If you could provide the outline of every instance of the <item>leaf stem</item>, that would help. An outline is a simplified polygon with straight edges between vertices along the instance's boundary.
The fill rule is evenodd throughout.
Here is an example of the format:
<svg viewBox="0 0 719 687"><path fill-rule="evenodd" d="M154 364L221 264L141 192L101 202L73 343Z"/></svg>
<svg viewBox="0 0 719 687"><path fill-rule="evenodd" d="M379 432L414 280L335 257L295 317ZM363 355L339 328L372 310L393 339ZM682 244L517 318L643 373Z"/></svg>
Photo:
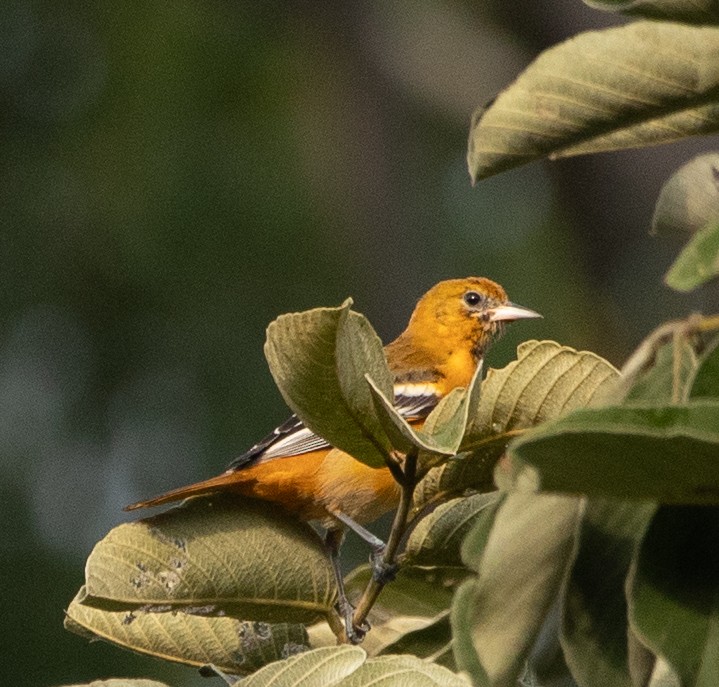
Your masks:
<svg viewBox="0 0 719 687"><path fill-rule="evenodd" d="M398 507L393 520L388 540L382 558L382 563L388 570L396 566L399 547L406 529L408 517L417 480L417 468L418 448L407 454L404 463L404 469L402 474L400 500ZM355 627L362 627L370 611L389 579L377 579L373 576L368 583L355 609L353 623Z"/></svg>
<svg viewBox="0 0 719 687"><path fill-rule="evenodd" d="M719 330L719 314L708 316L694 314L685 319L671 321L661 325L648 336L644 340L626 362L621 371L623 379L629 381L651 366L658 350L661 346L676 337L687 338L692 335Z"/></svg>

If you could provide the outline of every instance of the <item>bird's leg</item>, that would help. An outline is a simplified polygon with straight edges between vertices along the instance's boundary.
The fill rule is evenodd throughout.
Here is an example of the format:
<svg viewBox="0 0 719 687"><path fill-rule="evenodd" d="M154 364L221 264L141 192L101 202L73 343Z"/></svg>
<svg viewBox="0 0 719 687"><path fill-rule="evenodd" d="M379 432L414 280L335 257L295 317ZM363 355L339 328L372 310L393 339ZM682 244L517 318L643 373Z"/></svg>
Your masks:
<svg viewBox="0 0 719 687"><path fill-rule="evenodd" d="M371 550L370 559L373 579L384 584L390 582L396 577L397 569L397 564L387 564L385 561L386 544L372 533L354 520L340 511L334 510L331 514L352 530L369 545Z"/></svg>
<svg viewBox="0 0 719 687"><path fill-rule="evenodd" d="M344 531L338 529L334 530L328 529L325 536L325 545L328 550L338 590L338 596L337 609L344 622L346 638L352 644L359 644L365 636L366 632L370 629L368 623L363 623L362 627L356 628L353 622L354 608L349 601L346 594L342 573L339 560L339 549L344 535Z"/></svg>

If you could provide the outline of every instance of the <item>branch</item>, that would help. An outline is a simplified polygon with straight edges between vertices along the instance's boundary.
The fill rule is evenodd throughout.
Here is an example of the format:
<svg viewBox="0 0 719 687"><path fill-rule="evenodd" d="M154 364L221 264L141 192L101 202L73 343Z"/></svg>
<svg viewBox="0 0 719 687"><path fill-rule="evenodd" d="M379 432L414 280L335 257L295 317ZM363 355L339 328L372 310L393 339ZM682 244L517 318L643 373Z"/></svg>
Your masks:
<svg viewBox="0 0 719 687"><path fill-rule="evenodd" d="M397 565L397 556L399 547L406 529L408 516L411 507L414 490L417 482L416 473L418 450L417 448L406 455L402 475L400 501L394 517L386 547L382 555L381 565L387 572L387 576L372 576L365 589L355 609L352 624L356 627L362 627L371 609L375 603L385 585L391 580L393 571Z"/></svg>

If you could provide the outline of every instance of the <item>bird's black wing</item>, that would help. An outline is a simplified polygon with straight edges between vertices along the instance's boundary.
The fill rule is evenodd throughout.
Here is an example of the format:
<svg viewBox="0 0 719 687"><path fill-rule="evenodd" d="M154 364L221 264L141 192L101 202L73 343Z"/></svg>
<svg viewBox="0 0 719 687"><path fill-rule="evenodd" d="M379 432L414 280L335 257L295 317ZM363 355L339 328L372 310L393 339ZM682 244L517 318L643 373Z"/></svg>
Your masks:
<svg viewBox="0 0 719 687"><path fill-rule="evenodd" d="M228 466L227 470L236 470L255 463L280 458L293 456L331 447L329 443L307 428L294 413L284 422L245 452L233 460ZM397 409L408 421L421 419L427 416L437 404L440 398L434 390L431 383L410 383L395 383L395 397L394 402Z"/></svg>

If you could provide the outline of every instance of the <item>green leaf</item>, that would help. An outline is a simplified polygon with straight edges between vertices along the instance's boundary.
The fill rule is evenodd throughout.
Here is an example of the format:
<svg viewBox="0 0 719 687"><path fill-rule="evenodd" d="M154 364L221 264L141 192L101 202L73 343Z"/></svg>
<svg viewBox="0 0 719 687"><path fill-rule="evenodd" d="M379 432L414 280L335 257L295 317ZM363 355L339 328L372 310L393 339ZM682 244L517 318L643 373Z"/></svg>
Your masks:
<svg viewBox="0 0 719 687"><path fill-rule="evenodd" d="M87 561L84 603L109 611L138 609L153 610L181 609L186 612L207 616L225 614L245 620L308 622L328 613L333 606L336 592L332 568L321 540L310 526L284 514L268 503L217 496L193 500L182 506L156 516L118 526L96 545Z"/></svg>
<svg viewBox="0 0 719 687"><path fill-rule="evenodd" d="M690 342L683 338L678 337L673 341L662 346L656 354L654 365L645 373L633 382L625 397L619 400L626 402L637 401L652 401L655 405L661 402L676 403L684 401L688 398L690 386L694 377L698 364L696 355Z"/></svg>
<svg viewBox="0 0 719 687"><path fill-rule="evenodd" d="M717 337L708 348L700 360L695 372L691 385L690 395L692 399L703 398L710 398L717 399L719 396L719 337Z"/></svg>
<svg viewBox="0 0 719 687"><path fill-rule="evenodd" d="M391 655L370 659L354 673L338 683L338 687L375 687L379 685L390 685L394 687L469 687L469 683L462 677L451 672L442 666L428 662L413 656L397 656Z"/></svg>
<svg viewBox="0 0 719 687"><path fill-rule="evenodd" d="M470 175L476 180L542 157L556 157L672 142L690 136L716 132L719 128L719 28L664 22L638 21L628 25L584 33L545 51L486 109L475 114L470 133L468 159Z"/></svg>
<svg viewBox="0 0 719 687"><path fill-rule="evenodd" d="M566 660L575 679L584 687L632 687L627 609L624 591L626 578L636 549L656 508L653 504L595 500L588 500L580 525L577 550L565 588L563 599L563 617L561 639Z"/></svg>
<svg viewBox="0 0 719 687"><path fill-rule="evenodd" d="M101 639L133 651L166 660L197 667L212 663L223 671L233 674L246 674L308 646L307 633L302 625L274 624L241 621L230 617L205 617L178 612L108 611L84 604L82 590L68 607L65 623L65 628L92 640Z"/></svg>
<svg viewBox="0 0 719 687"><path fill-rule="evenodd" d="M719 503L719 403L708 401L695 401L686 405L660 407L644 404L638 405L579 410L565 417L537 428L514 442L510 448L510 473L516 485L525 488L588 494L594 496L630 499L645 499L677 503Z"/></svg>
<svg viewBox="0 0 719 687"><path fill-rule="evenodd" d="M377 467L385 465L385 456L392 448L376 415L374 403L364 375L369 375L382 393L391 399L393 386L380 339L363 316L350 310L350 300L338 308L320 308L304 312L281 315L268 326L265 354L275 381L288 405L312 431L326 439L329 443L371 466Z"/></svg>
<svg viewBox="0 0 719 687"><path fill-rule="evenodd" d="M481 366L478 366L468 389L458 388L453 390L442 399L427 417L421 429L415 429L402 417L388 397L379 389L370 376L366 377L381 425L395 448L405 453L413 449L419 449L418 473L423 474L432 466L438 462L456 454L461 443L467 426L470 408L476 408L478 402L481 383Z"/></svg>
<svg viewBox="0 0 719 687"><path fill-rule="evenodd" d="M663 186L656 205L652 222L652 231L659 234L675 234L680 233L693 234L704 227L716 223L719 218L719 153L713 152L697 156L679 168Z"/></svg>
<svg viewBox="0 0 719 687"><path fill-rule="evenodd" d="M415 430L397 410L388 396L382 393L370 376L366 376L366 380L372 396L376 413L382 427L393 447L402 452L407 453L416 448L423 448L429 451L433 449L432 445L426 442L420 432Z"/></svg>
<svg viewBox="0 0 719 687"><path fill-rule="evenodd" d="M423 475L431 468L438 464L438 453L441 458L446 453L453 455L457 453L468 430L469 425L476 415L481 397L482 379L482 365L479 364L467 389L455 389L442 399L425 420L421 430L423 436L427 436L437 448L432 452L420 451L418 463L418 474Z"/></svg>
<svg viewBox="0 0 719 687"><path fill-rule="evenodd" d="M463 583L455 595L451 618L454 634L456 660L459 667L472 675L476 684L484 686L514 685L523 668L524 658L534 643L546 615L555 600L571 556L579 510L580 499L549 495L510 494L500 507L488 536L486 522L480 521L466 539L462 554L466 563L477 570L478 576Z"/></svg>
<svg viewBox="0 0 719 687"><path fill-rule="evenodd" d="M487 450L482 453L478 452L464 452L452 457L446 462L429 470L426 476L422 478L415 489L413 497L413 511L417 512L441 502L451 497L469 490L484 492L494 491L495 487L493 474L495 462L501 453Z"/></svg>
<svg viewBox="0 0 719 687"><path fill-rule="evenodd" d="M366 661L366 653L360 647L346 646L326 647L306 652L268 665L247 678L242 682L242 687L315 687L319 685L330 687L340 684L344 678L355 672Z"/></svg>
<svg viewBox="0 0 719 687"><path fill-rule="evenodd" d="M425 662L413 656L390 656L368 659L364 650L358 647L339 646L316 649L267 666L242 682L243 687L315 687L319 685L326 687L368 687L372 685L390 685L398 687L467 687L468 682L440 666Z"/></svg>
<svg viewBox="0 0 719 687"><path fill-rule="evenodd" d="M682 686L707 687L719 684L719 558L717 546L719 539L719 509L702 507L663 507L657 513L647 531L640 549L635 571L628 587L631 623L643 640L657 655L665 657L680 677Z"/></svg>
<svg viewBox="0 0 719 687"><path fill-rule="evenodd" d="M670 287L681 292L688 292L719 276L719 221L700 229L683 249L665 276L664 282Z"/></svg>
<svg viewBox="0 0 719 687"><path fill-rule="evenodd" d="M401 567L395 580L385 587L380 597L373 607L369 617L374 630L380 623L393 616L421 617L430 622L450 607L455 587L468 576L468 572L462 568L438 566L431 568L424 568L407 565ZM349 597L358 596L363 592L371 576L371 566L363 565L352 571L345 579L346 589Z"/></svg>
<svg viewBox="0 0 719 687"><path fill-rule="evenodd" d="M429 471L415 489L414 504L417 509L441 498L461 493L468 489L487 491L494 488L494 470L496 462L504 452L509 441L530 427L560 416L576 408L583 407L606 394L615 383L618 373L608 362L591 352L580 352L552 341L526 341L517 348L517 360L501 369L490 369L481 385L478 402L474 396L469 404L470 412L467 430L461 446L462 451L457 457Z"/></svg>
<svg viewBox="0 0 719 687"><path fill-rule="evenodd" d="M695 157L676 171L662 189L654 214L653 227L655 231L666 233L686 232L694 234L674 263L665 277L665 283L676 290L687 292L701 285L719 274L719 153L713 152Z"/></svg>
<svg viewBox="0 0 719 687"><path fill-rule="evenodd" d="M516 430L525 429L558 417L576 408L584 407L609 387L618 374L615 368L602 358L591 352L580 352L552 341L526 341L517 348L517 360L499 370L490 370L482 386L478 411L472 422L462 449L467 451L474 443L488 436L499 437L506 443Z"/></svg>
<svg viewBox="0 0 719 687"><path fill-rule="evenodd" d="M66 685L62 687L169 687L165 684L154 680L144 679L134 679L114 678L116 679L98 680L88 683L70 685Z"/></svg>
<svg viewBox="0 0 719 687"><path fill-rule="evenodd" d="M719 9L713 0L584 0L587 5L596 9L646 17L653 19L705 24L714 24L719 23Z"/></svg>
<svg viewBox="0 0 719 687"><path fill-rule="evenodd" d="M427 565L462 566L461 547L465 536L472 527L481 513L487 508L495 505L500 500L500 495L497 491L457 498L442 504L428 515L422 518L410 534L403 553L403 562L413 565Z"/></svg>

